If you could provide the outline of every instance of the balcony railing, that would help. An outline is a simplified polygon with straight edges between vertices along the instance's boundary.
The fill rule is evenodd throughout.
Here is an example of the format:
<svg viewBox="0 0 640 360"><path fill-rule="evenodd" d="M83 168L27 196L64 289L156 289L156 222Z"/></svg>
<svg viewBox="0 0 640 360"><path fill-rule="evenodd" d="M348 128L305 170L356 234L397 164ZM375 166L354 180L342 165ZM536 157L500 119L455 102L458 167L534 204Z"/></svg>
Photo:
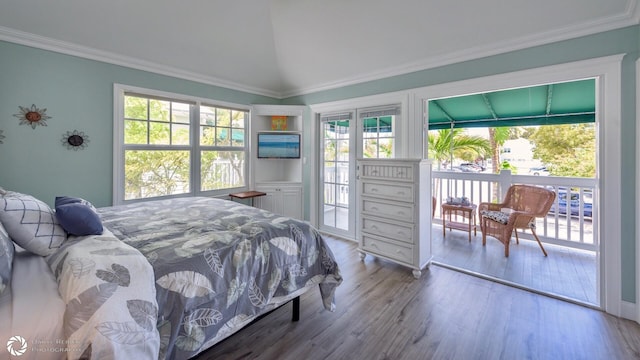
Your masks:
<svg viewBox="0 0 640 360"><path fill-rule="evenodd" d="M433 171L433 193L439 205L449 197L467 197L472 203L477 204L481 202L500 202L509 186L513 184L528 184L546 187L556 192L556 200L551 210L546 218L537 220L536 231L541 241L573 248L595 251L598 245L597 218L597 196L596 188L597 180L592 178L577 178L546 176L514 175L508 170L504 170L499 174L461 172ZM438 223L440 218L440 207L436 205L434 222ZM521 237L534 239L529 233L525 232Z"/></svg>

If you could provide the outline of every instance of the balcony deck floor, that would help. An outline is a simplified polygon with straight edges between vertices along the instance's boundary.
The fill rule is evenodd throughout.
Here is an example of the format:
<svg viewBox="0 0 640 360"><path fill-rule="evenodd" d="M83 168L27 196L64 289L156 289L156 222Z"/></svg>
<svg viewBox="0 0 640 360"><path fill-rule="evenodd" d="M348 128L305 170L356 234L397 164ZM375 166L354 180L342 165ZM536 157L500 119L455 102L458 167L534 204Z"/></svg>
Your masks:
<svg viewBox="0 0 640 360"><path fill-rule="evenodd" d="M535 241L521 239L517 245L513 237L508 258L504 257L504 247L496 238L488 237L486 246L482 247L482 235L479 230L469 243L467 232L458 230L447 230L444 239L441 225L434 223L432 230L432 250L435 262L451 267L497 279L539 292L595 306L599 304L597 293L597 261L595 252L575 249L549 244L543 244L549 256L545 257Z"/></svg>

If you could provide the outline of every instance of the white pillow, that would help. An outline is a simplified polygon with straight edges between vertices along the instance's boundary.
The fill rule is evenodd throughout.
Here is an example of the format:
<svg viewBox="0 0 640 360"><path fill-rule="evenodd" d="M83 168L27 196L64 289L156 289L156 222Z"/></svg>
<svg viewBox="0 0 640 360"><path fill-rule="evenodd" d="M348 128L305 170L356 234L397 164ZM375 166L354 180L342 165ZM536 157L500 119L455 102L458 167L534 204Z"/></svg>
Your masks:
<svg viewBox="0 0 640 360"><path fill-rule="evenodd" d="M60 225L53 210L45 203L29 195L13 192L7 192L4 196L0 197L0 221L4 226L13 241L28 251L41 256L46 256L55 252L67 238L67 234Z"/></svg>
<svg viewBox="0 0 640 360"><path fill-rule="evenodd" d="M11 279L13 259L15 250L14 244L6 231L0 222L0 294L9 287Z"/></svg>

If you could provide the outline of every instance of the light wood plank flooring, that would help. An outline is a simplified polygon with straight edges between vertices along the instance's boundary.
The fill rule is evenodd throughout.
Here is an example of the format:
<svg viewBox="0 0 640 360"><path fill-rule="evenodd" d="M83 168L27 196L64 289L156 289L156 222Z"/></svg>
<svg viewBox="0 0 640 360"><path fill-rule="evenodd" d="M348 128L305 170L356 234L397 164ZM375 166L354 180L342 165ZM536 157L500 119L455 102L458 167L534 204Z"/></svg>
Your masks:
<svg viewBox="0 0 640 360"><path fill-rule="evenodd" d="M318 291L311 291L302 296L300 322L290 322L291 304L284 306L249 327L242 330L201 355L198 359L412 359L640 359L640 324L614 317L596 310L489 281L434 265L424 272L420 279L415 280L408 268L368 256L360 263L355 242L326 238L340 266L344 279L336 294L337 310L332 313L323 309Z"/></svg>
<svg viewBox="0 0 640 360"><path fill-rule="evenodd" d="M435 261L455 267L465 269L472 272L500 279L539 291L578 301L585 304L598 305L597 284L596 275L597 271L596 256L594 252L568 248L549 244L543 244L549 256L544 256L535 240L520 239L520 244L516 244L514 237L510 246L510 254L508 258L504 257L504 245L494 238L488 236L486 246L482 247L482 234L479 230L469 243L468 233L460 230L446 231L446 235L443 239L442 227L438 224L434 224L432 234L432 250Z"/></svg>

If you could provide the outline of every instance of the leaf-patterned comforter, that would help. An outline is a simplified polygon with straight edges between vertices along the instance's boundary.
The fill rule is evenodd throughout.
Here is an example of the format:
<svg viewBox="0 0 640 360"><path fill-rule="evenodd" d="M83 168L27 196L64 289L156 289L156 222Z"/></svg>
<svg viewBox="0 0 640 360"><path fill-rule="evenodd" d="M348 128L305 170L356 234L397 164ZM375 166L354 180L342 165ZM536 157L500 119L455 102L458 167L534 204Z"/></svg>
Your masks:
<svg viewBox="0 0 640 360"><path fill-rule="evenodd" d="M124 243L105 230L101 236L71 237L58 252L47 257L47 261L57 280L59 292L66 305L63 324L66 343L56 343L57 347L64 347L68 359L89 358L94 359L119 358L155 359L159 351L159 338L156 322L158 309L155 294L153 270L147 260L135 249Z"/></svg>
<svg viewBox="0 0 640 360"><path fill-rule="evenodd" d="M154 270L157 303L158 307L157 326L160 337L160 349L159 358L184 359L195 355L237 331L256 317L302 293L312 286L318 285L325 309L335 310L334 296L335 290L342 280L338 266L330 250L316 230L307 223L230 201L203 197L189 197L138 203L98 209L104 224L118 238L144 255Z"/></svg>

